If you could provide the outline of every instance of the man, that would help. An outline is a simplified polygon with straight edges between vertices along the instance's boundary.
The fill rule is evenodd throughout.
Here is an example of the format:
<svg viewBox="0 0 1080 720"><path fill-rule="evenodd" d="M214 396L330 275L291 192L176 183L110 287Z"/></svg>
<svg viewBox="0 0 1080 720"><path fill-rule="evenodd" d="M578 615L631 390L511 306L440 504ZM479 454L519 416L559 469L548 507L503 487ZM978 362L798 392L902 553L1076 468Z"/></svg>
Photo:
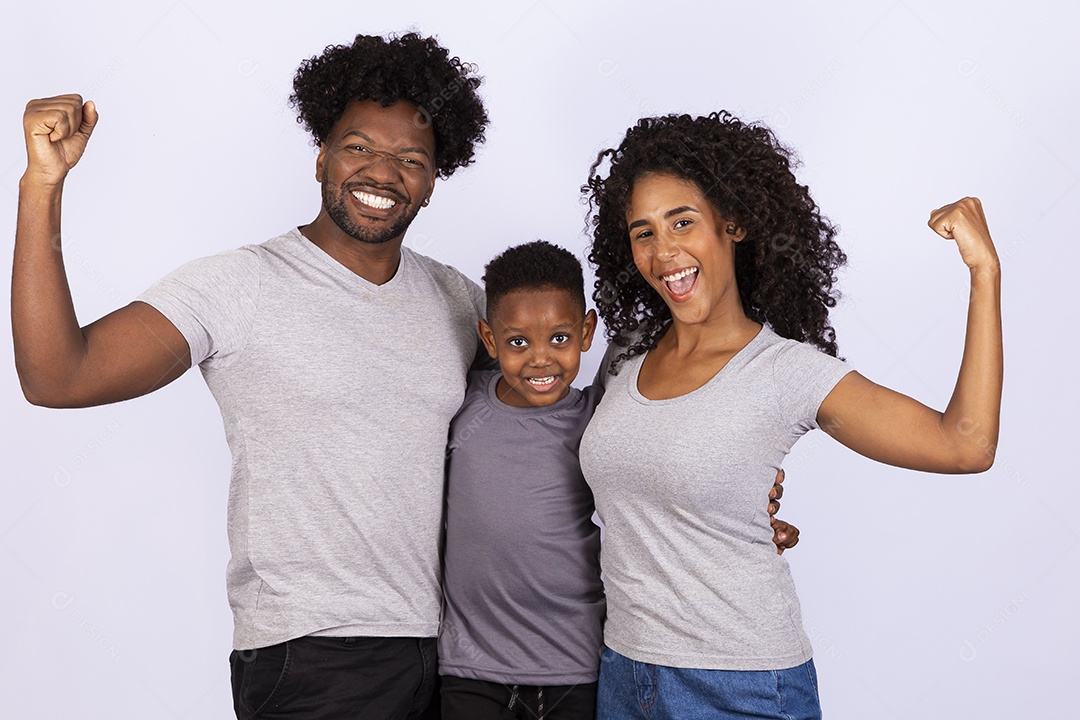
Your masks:
<svg viewBox="0 0 1080 720"><path fill-rule="evenodd" d="M235 625L232 665L234 705L237 717L423 718L436 678L434 641L440 612L439 551L446 432L464 394L466 372L477 353L476 324L483 311L483 292L459 272L401 246L407 227L433 194L435 180L469 164L488 124L475 71L430 39L410 34L395 38L358 35L351 45L334 46L303 63L295 76L293 101L301 121L320 145L315 174L322 187L322 207L314 221L271 240L187 264L128 305L80 329L64 273L60 239L61 196L65 177L81 157L99 116L94 105L73 94L29 102L24 119L29 164L21 182L12 290L12 319L17 370L28 401L53 408L90 406L133 398L164 386L197 363L220 407L233 459L229 506L230 561L226 578Z"/></svg>

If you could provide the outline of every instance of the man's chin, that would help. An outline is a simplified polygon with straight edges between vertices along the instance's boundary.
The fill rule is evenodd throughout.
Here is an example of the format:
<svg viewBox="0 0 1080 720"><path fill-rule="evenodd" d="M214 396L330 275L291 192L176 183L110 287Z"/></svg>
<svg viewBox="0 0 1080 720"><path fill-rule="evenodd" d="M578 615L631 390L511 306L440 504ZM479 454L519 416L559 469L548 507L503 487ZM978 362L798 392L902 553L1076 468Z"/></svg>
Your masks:
<svg viewBox="0 0 1080 720"><path fill-rule="evenodd" d="M411 222L412 218L399 218L388 227L365 227L358 224L346 213L340 213L337 208L328 208L328 214L341 231L356 240L366 244L379 245L402 239Z"/></svg>

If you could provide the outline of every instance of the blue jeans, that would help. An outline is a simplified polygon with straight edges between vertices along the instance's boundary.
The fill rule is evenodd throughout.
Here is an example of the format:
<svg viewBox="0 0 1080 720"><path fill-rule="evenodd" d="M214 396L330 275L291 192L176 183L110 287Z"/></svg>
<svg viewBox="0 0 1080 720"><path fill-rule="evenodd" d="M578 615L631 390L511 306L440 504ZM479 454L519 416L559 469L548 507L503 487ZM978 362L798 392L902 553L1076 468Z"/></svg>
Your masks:
<svg viewBox="0 0 1080 720"><path fill-rule="evenodd" d="M736 671L675 668L634 661L605 647L601 658L597 703L597 720L623 720L629 718L641 718L651 720L682 720L704 718L719 720L762 718L781 720L821 720L816 674L812 660L791 669L760 671Z"/></svg>

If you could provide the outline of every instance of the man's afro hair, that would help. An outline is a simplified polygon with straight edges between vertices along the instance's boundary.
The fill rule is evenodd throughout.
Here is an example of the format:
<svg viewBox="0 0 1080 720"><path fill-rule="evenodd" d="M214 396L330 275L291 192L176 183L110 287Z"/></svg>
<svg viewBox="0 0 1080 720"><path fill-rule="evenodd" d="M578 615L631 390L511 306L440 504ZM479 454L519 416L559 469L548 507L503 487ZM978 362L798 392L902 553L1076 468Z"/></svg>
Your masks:
<svg viewBox="0 0 1080 720"><path fill-rule="evenodd" d="M484 141L488 117L477 91L482 82L474 66L452 56L435 39L410 33L398 36L357 35L351 45L328 46L322 54L303 61L295 74L290 104L298 111L297 121L309 131L318 144L322 144L351 101L374 100L386 107L403 99L419 107L416 122L432 125L436 147L435 168L440 177L447 178L457 169L473 163L475 146Z"/></svg>

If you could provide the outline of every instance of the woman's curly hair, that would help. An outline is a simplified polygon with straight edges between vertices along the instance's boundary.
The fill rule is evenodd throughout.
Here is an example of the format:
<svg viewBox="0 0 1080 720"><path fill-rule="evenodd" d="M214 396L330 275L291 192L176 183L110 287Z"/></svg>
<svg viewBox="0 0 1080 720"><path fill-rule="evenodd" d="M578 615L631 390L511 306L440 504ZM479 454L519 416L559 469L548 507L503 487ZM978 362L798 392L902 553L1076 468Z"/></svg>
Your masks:
<svg viewBox="0 0 1080 720"><path fill-rule="evenodd" d="M477 91L482 82L474 66L452 56L433 39L409 33L399 36L357 35L351 45L328 46L322 54L303 61L295 74L290 102L298 111L297 121L309 131L317 143L323 143L352 100L374 100L387 107L401 99L419 107L418 122L432 124L436 148L435 167L440 177L447 178L457 169L472 163L476 145L484 141L488 117Z"/></svg>
<svg viewBox="0 0 1080 720"><path fill-rule="evenodd" d="M704 116L674 115L640 119L617 148L600 151L581 192L587 196L593 240L588 258L597 270L593 297L611 343L625 350L614 357L610 371L615 374L620 362L653 348L671 321L671 313L661 297L640 275L633 260L626 217L634 182L646 173L666 173L694 182L722 217L745 229L745 238L735 246L735 274L744 310L750 319L770 325L778 335L812 344L834 357L839 352L829 314L840 293L833 289L837 271L847 259L833 238L837 230L820 212L807 187L798 183L791 169L798 163L792 152L780 144L771 130L760 124L746 124L725 111ZM607 161L610 165L607 176L602 178L600 168Z"/></svg>

